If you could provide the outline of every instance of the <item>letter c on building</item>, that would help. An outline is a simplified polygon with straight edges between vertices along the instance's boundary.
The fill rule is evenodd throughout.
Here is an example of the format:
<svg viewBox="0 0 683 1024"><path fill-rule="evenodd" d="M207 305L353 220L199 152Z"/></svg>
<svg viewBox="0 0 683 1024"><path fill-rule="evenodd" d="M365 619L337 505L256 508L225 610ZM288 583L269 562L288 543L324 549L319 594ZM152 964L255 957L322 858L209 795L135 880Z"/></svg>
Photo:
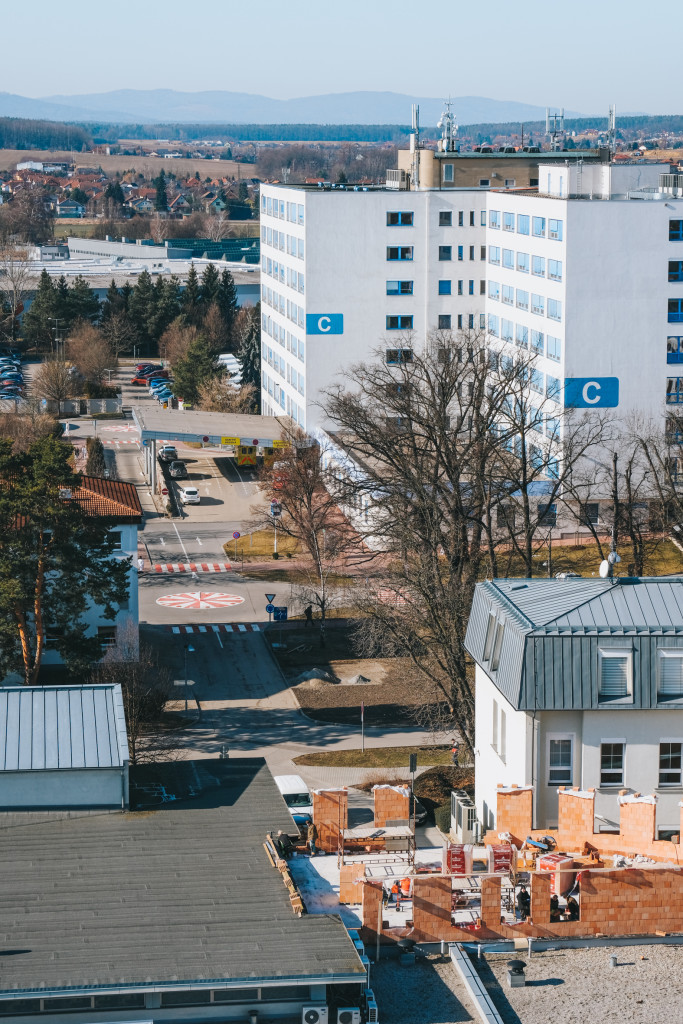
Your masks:
<svg viewBox="0 0 683 1024"><path fill-rule="evenodd" d="M600 400L601 385L596 381L590 381L584 385L582 391L582 398L588 405L597 404ZM589 393L591 389L594 393L592 397Z"/></svg>
<svg viewBox="0 0 683 1024"><path fill-rule="evenodd" d="M330 331L331 327L331 318L328 316L321 316L318 320L318 328L322 334ZM327 324L327 326L323 326L323 322Z"/></svg>

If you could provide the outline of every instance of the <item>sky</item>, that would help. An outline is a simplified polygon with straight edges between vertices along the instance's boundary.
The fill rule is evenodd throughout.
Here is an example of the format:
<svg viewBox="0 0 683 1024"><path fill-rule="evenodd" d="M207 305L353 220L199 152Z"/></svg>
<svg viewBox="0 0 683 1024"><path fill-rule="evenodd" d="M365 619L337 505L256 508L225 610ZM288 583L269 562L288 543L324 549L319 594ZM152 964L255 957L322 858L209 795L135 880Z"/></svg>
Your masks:
<svg viewBox="0 0 683 1024"><path fill-rule="evenodd" d="M615 101L618 112L676 113L667 74L653 74L657 59L671 60L664 45L667 28L661 18L645 16L641 0L575 0L570 5L543 0L487 0L486 4L462 0L346 0L342 3L224 0L208 5L169 0L127 4L104 4L71 0L67 9L52 0L8 5L2 16L3 45L0 66L0 90L31 97L106 92L110 90L172 88L182 91L223 90L286 98L363 90L389 91L427 97L476 95L560 107L586 114L602 113Z"/></svg>

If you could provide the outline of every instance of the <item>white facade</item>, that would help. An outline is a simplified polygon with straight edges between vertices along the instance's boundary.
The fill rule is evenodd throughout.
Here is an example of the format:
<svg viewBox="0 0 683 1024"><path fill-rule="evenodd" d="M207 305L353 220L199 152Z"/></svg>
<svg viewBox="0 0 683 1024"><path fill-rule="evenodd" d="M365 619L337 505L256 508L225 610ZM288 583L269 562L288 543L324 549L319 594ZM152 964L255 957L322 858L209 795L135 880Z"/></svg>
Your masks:
<svg viewBox="0 0 683 1024"><path fill-rule="evenodd" d="M487 326L496 346L512 355L522 347L538 359L531 386L545 415L544 434L555 432L564 405L614 409L615 418L635 413L662 420L668 405L683 403L683 374L679 380L674 362L683 359L683 261L683 232L669 225L683 220L683 199L656 191L663 165L558 164L540 167L539 193L466 189L411 191L265 186L261 190L262 298L262 401L265 414L288 414L306 430L325 424L320 404L325 389L343 383L345 369L382 351L410 344L418 349L431 329Z"/></svg>
<svg viewBox="0 0 683 1024"><path fill-rule="evenodd" d="M558 819L558 785L577 786L584 790L595 788L595 830L618 828L619 816L618 793L623 788L631 793L656 794L658 798L656 820L658 830L679 832L679 805L683 792L681 785L660 785L660 743L683 741L683 708L640 711L626 708L607 707L596 710L562 710L530 712L513 708L481 667L477 665L475 680L475 801L478 817L485 827L495 828L497 786L531 786L534 790L534 826L541 828L556 826ZM610 773L601 762L609 744L623 746L622 770ZM553 747L554 753L560 750L569 752L565 762L550 768L550 750L555 741L569 741L569 746Z"/></svg>

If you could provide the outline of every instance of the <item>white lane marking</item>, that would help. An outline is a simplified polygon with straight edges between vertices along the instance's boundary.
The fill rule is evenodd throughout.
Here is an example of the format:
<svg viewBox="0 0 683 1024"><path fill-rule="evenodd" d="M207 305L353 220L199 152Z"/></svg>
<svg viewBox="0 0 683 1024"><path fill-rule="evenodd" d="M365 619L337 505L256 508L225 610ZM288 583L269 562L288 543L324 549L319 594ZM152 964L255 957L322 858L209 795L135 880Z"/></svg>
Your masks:
<svg viewBox="0 0 683 1024"><path fill-rule="evenodd" d="M201 546L203 546L203 543L199 537L199 536L196 537L197 543Z"/></svg>
<svg viewBox="0 0 683 1024"><path fill-rule="evenodd" d="M252 631L260 631L260 628L258 624L254 623L252 625Z"/></svg>
<svg viewBox="0 0 683 1024"><path fill-rule="evenodd" d="M165 541L164 537L159 537L159 541L163 547L164 545L165 547Z"/></svg>
<svg viewBox="0 0 683 1024"><path fill-rule="evenodd" d="M238 624L238 630L241 632L245 632L247 631L247 627L243 624Z"/></svg>
<svg viewBox="0 0 683 1024"><path fill-rule="evenodd" d="M191 561L189 557L179 532L175 523L173 525L175 531L186 561L188 563Z"/></svg>
<svg viewBox="0 0 683 1024"><path fill-rule="evenodd" d="M180 633L180 627L176 626L173 626L172 629L173 633L178 634Z"/></svg>
<svg viewBox="0 0 683 1024"><path fill-rule="evenodd" d="M206 633L207 631L207 627L202 625L201 624L198 628L200 633Z"/></svg>
<svg viewBox="0 0 683 1024"><path fill-rule="evenodd" d="M248 495L249 493L247 489L245 481L243 480L238 468L237 469L237 465L235 465L235 471L243 487L245 495L249 496Z"/></svg>
<svg viewBox="0 0 683 1024"><path fill-rule="evenodd" d="M213 625L212 628L215 633L216 637L221 648L223 650L223 646L220 635L220 627L216 625Z"/></svg>

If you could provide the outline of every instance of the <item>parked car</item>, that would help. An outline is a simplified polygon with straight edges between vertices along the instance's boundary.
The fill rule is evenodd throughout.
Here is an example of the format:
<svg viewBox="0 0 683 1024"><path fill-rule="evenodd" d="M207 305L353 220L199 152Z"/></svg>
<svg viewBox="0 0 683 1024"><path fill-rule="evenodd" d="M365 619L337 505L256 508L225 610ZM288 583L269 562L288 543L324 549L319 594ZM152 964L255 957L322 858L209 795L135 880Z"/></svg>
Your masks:
<svg viewBox="0 0 683 1024"><path fill-rule="evenodd" d="M294 820L297 825L304 824L311 820L313 808L310 791L301 777L297 775L282 775L273 778Z"/></svg>
<svg viewBox="0 0 683 1024"><path fill-rule="evenodd" d="M162 391L156 392L155 396L160 403L167 402L172 399L174 396L173 392L169 390Z"/></svg>
<svg viewBox="0 0 683 1024"><path fill-rule="evenodd" d="M164 445L159 449L158 456L161 461L168 462L178 461L178 455L176 447L172 445Z"/></svg>
<svg viewBox="0 0 683 1024"><path fill-rule="evenodd" d="M169 467L169 473L172 478L188 478L188 473L186 465L183 461L178 460L171 463Z"/></svg>
<svg viewBox="0 0 683 1024"><path fill-rule="evenodd" d="M163 368L160 364L148 363L141 363L136 365L136 373L141 373L150 371L155 370L163 370Z"/></svg>
<svg viewBox="0 0 683 1024"><path fill-rule="evenodd" d="M159 381L150 382L150 391L154 392L158 390L170 389L171 381L161 380Z"/></svg>
<svg viewBox="0 0 683 1024"><path fill-rule="evenodd" d="M196 487L186 487L184 488L179 488L179 496L182 504L200 504L200 496Z"/></svg>

